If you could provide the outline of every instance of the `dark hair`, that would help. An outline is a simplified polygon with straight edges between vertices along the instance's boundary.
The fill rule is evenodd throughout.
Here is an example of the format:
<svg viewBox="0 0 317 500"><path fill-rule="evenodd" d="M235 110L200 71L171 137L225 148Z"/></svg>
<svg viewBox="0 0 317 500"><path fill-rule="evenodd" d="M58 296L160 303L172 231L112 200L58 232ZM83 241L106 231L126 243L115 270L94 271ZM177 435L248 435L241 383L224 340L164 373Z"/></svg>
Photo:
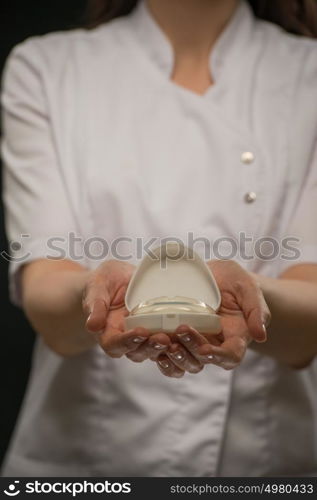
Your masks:
<svg viewBox="0 0 317 500"><path fill-rule="evenodd" d="M287 31L294 34L307 36L317 38L317 0L248 0L256 16L279 25ZM91 28L95 27L102 23L109 21L115 18L129 14L137 4L139 0L88 0L86 20L86 27Z"/></svg>

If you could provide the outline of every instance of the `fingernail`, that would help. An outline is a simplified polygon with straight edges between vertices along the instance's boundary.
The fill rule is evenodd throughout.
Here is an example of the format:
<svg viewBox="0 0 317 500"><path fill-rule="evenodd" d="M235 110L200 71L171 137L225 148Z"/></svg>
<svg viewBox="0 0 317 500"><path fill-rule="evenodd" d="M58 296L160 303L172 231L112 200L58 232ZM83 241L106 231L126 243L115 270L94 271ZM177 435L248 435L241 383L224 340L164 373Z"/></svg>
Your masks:
<svg viewBox="0 0 317 500"><path fill-rule="evenodd" d="M160 350L165 349L166 346L158 343L154 343L156 344L150 344L150 347L155 348L153 349Z"/></svg>
<svg viewBox="0 0 317 500"><path fill-rule="evenodd" d="M183 341L186 342L190 342L191 340L191 336L186 333L181 333L176 335Z"/></svg>
<svg viewBox="0 0 317 500"><path fill-rule="evenodd" d="M180 352L170 352L169 354L175 359L178 361L180 361L184 359L184 355Z"/></svg>
<svg viewBox="0 0 317 500"><path fill-rule="evenodd" d="M207 355L206 358L208 360L214 360L214 356L210 354L211 355Z"/></svg>
<svg viewBox="0 0 317 500"><path fill-rule="evenodd" d="M168 361L166 360L159 360L158 363L163 369L168 369L170 365Z"/></svg>
<svg viewBox="0 0 317 500"><path fill-rule="evenodd" d="M138 337L133 338L133 342L136 343L142 343L145 339L146 338L140 336Z"/></svg>
<svg viewBox="0 0 317 500"><path fill-rule="evenodd" d="M262 323L262 330L264 334L265 335L257 336L257 338L255 340L260 343L262 343L266 342L267 338L267 331L265 323Z"/></svg>
<svg viewBox="0 0 317 500"><path fill-rule="evenodd" d="M104 333L104 329L99 330L99 331L92 330L88 328L87 327L87 331L91 334L96 335L100 335Z"/></svg>

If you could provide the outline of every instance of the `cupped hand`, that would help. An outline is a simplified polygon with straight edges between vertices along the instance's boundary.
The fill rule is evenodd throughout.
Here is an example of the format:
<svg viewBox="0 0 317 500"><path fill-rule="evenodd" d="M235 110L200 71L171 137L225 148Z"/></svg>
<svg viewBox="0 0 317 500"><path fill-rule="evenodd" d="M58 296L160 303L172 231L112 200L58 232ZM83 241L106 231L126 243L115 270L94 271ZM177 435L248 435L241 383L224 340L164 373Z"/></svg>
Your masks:
<svg viewBox="0 0 317 500"><path fill-rule="evenodd" d="M206 364L215 364L226 369L232 369L241 363L249 343L253 340L264 343L266 339L266 327L270 320L270 312L259 286L255 278L234 261L222 261L210 261L208 264L215 278L221 293L221 305L218 313L220 317L222 328L221 333L216 335L210 334L201 334L188 325L182 325L175 332L178 342L172 344L164 354L160 355L157 361L158 367L165 376L180 377L187 371L193 373L193 359L197 362L196 368L198 373Z"/></svg>
<svg viewBox="0 0 317 500"><path fill-rule="evenodd" d="M137 328L128 332L124 331L124 318L128 313L124 305L124 299L127 287L135 268L129 264L117 261L107 261L91 274L83 295L83 308L87 315L86 327L94 336L106 353L113 358L125 355L134 362L141 362L148 359L156 362L161 372L168 377L182 377L186 372L198 373L208 364L215 364L226 369L232 369L241 362L249 344L253 340L263 343L266 339L266 326L270 319L270 312L255 278L234 261L212 261L208 263L215 277L221 293L221 304L219 312L222 328L221 334L201 334L189 325L181 325L172 336L162 332L152 334L143 328Z"/></svg>
<svg viewBox="0 0 317 500"><path fill-rule="evenodd" d="M134 361L140 362L146 359L156 359L171 343L170 337L164 333L153 334L142 328L138 328L128 331L124 330L124 319L128 312L125 306L125 296L127 288L135 267L127 263L114 260L110 260L103 263L94 271L90 273L83 293L82 302L83 309L86 316L86 328L99 344L108 356L118 358L124 355L129 356L132 352L137 351Z"/></svg>

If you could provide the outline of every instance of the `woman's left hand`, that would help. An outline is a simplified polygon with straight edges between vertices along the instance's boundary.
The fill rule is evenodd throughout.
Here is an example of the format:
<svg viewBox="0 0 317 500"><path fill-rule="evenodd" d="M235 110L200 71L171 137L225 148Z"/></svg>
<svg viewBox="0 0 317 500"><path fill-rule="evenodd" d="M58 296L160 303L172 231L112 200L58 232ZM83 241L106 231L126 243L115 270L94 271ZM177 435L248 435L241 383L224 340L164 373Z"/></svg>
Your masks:
<svg viewBox="0 0 317 500"><path fill-rule="evenodd" d="M218 334L201 334L187 325L180 326L176 331L178 342L174 342L169 348L156 359L159 368L164 375L172 377L181 377L186 371L199 372L207 364L214 364L228 370L236 367L242 360L249 344L253 340L264 343L266 339L266 327L270 320L270 312L264 298L261 290L254 277L233 261L222 261L210 261L208 264L215 278L221 293L221 306L218 312L222 326L222 332Z"/></svg>

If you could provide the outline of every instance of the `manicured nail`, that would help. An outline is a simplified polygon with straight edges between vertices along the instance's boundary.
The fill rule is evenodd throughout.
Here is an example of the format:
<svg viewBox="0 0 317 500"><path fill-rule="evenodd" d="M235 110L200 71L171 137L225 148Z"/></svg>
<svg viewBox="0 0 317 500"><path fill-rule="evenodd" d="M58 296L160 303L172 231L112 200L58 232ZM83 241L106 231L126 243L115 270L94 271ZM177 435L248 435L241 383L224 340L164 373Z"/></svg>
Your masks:
<svg viewBox="0 0 317 500"><path fill-rule="evenodd" d="M169 353L175 360L180 361L184 359L184 357L182 353L180 352L173 352Z"/></svg>
<svg viewBox="0 0 317 500"><path fill-rule="evenodd" d="M88 328L87 327L87 331L91 334L96 335L100 335L104 333L104 329L99 330L99 331L92 330Z"/></svg>
<svg viewBox="0 0 317 500"><path fill-rule="evenodd" d="M153 344L152 344L149 346L157 350L161 350L165 348L167 346L157 343Z"/></svg>
<svg viewBox="0 0 317 500"><path fill-rule="evenodd" d="M159 360L158 363L163 369L168 369L170 365L168 361L166 360Z"/></svg>
<svg viewBox="0 0 317 500"><path fill-rule="evenodd" d="M267 331L265 323L262 323L262 330L264 334L264 336L262 335L263 336L258 336L256 339L256 341L261 343L266 342L267 338Z"/></svg>
<svg viewBox="0 0 317 500"><path fill-rule="evenodd" d="M181 339L179 340L181 340L188 343L189 342L191 341L191 336L186 333L180 333L176 335Z"/></svg>
<svg viewBox="0 0 317 500"><path fill-rule="evenodd" d="M145 339L146 338L140 336L138 337L133 338L133 342L136 343L142 343Z"/></svg>

